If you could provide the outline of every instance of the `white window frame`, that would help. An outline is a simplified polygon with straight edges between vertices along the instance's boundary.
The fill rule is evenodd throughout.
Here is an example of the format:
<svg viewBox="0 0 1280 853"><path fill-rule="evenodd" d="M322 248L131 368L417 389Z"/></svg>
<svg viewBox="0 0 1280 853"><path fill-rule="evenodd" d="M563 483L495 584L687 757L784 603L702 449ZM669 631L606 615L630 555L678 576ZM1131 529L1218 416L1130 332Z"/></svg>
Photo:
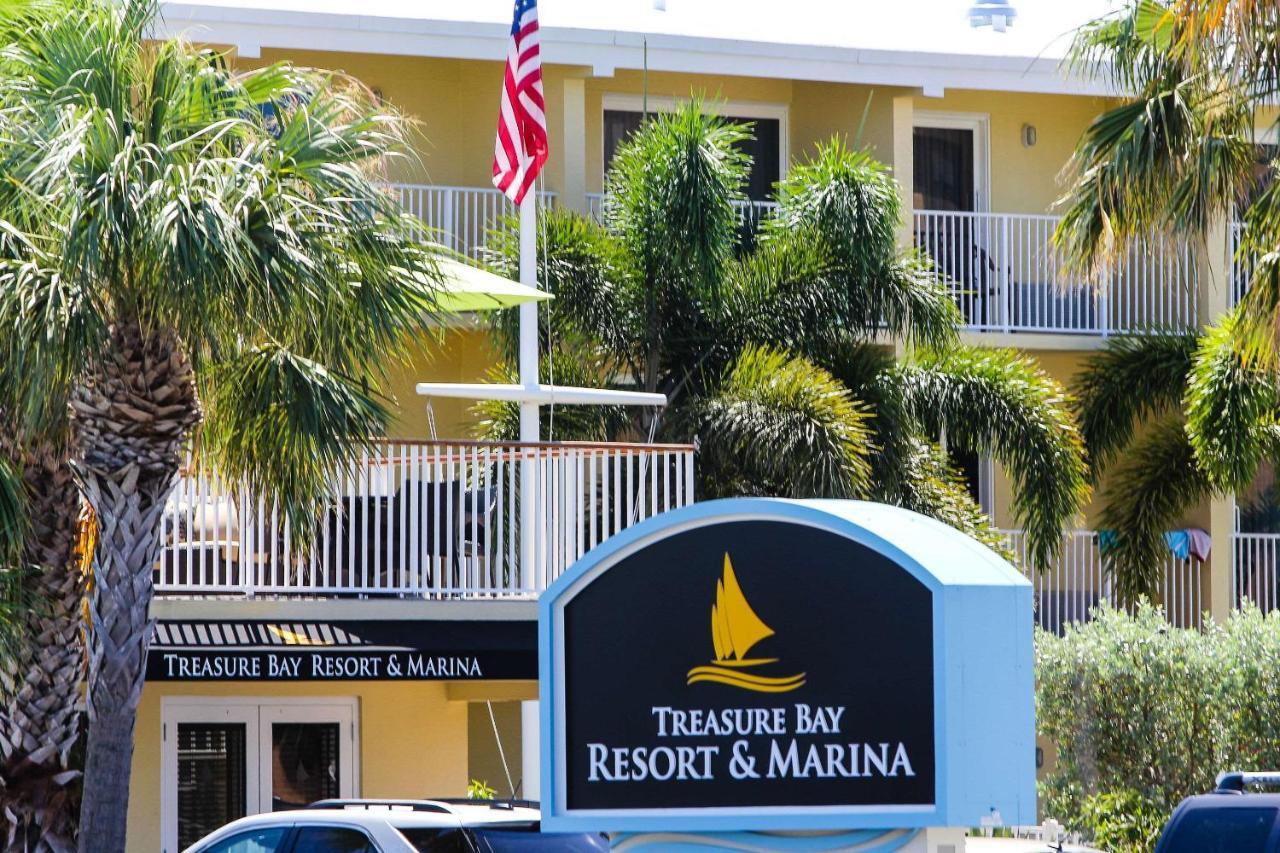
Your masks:
<svg viewBox="0 0 1280 853"><path fill-rule="evenodd" d="M989 212L991 196L990 183L990 114L960 112L920 110L914 112L913 128L931 128L968 130L973 132L974 208L975 212Z"/></svg>
<svg viewBox="0 0 1280 853"><path fill-rule="evenodd" d="M251 814L269 811L271 806L271 722L326 723L337 722L345 731L339 736L339 789L342 797L360 797L360 744L359 703L355 697L205 696L168 696L161 699L162 736L161 753L161 840L163 853L177 853L177 726L182 723L241 724L246 725L246 812Z"/></svg>
<svg viewBox="0 0 1280 853"><path fill-rule="evenodd" d="M789 107L784 104L746 101L722 101L708 100L704 102L708 111L718 115L750 119L770 119L779 121L779 180L786 179L789 161ZM600 146L602 170L601 183L602 188L608 164L605 160L605 135L603 131L603 120L605 111L623 111L641 113L645 110L645 99L642 95L607 93L602 96ZM648 96L647 106L649 113L671 112L679 105L687 104L690 99L665 96Z"/></svg>

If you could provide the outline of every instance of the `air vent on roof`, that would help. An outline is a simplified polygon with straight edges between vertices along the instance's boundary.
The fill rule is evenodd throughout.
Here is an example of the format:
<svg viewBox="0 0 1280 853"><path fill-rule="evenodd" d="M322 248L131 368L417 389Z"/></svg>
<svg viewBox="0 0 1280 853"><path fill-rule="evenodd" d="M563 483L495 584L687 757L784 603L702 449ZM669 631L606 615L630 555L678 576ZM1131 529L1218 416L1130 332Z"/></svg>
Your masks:
<svg viewBox="0 0 1280 853"><path fill-rule="evenodd" d="M1006 0L981 0L972 5L969 10L970 23L972 27L978 27L991 26L995 32L1004 32L1008 26L1012 24L1017 12L1011 3Z"/></svg>

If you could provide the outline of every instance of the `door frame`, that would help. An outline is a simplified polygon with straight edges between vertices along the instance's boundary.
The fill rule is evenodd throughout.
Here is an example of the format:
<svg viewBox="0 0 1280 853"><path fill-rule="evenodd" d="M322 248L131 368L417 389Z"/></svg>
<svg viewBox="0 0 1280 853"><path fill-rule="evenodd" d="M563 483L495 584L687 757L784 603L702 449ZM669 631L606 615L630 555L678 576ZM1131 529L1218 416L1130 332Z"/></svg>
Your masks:
<svg viewBox="0 0 1280 853"><path fill-rule="evenodd" d="M919 110L914 112L912 128L931 128L968 130L973 133L973 156L974 212L989 213L991 200L990 175L990 115L985 113Z"/></svg>
<svg viewBox="0 0 1280 853"><path fill-rule="evenodd" d="M345 782L352 798L360 797L360 723L358 698L353 696L307 696L303 697L182 695L161 697L160 801L160 837L162 853L177 853L177 726L182 723L243 723L246 727L246 768L245 793L247 814L261 813L263 801L270 807L270 731L270 722L347 722L346 735L339 738L340 766L348 769L340 774L340 789Z"/></svg>

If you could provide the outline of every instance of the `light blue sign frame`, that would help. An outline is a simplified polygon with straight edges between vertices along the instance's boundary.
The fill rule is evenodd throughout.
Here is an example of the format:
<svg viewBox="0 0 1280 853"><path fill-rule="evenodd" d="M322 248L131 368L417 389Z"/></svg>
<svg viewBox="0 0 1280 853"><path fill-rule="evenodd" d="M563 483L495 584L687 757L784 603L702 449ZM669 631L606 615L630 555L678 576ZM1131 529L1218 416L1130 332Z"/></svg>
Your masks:
<svg viewBox="0 0 1280 853"><path fill-rule="evenodd" d="M752 830L887 829L975 825L996 811L1006 825L1031 824L1036 821L1033 626L1032 586L1020 572L992 550L943 523L897 507L859 501L756 499L713 500L660 514L614 536L582 557L539 598L539 652L542 824L549 831L653 832L658 831L721 832ZM933 614L936 793L933 806L842 806L607 810L568 810L563 722L563 609L593 579L648 545L689 529L733 521L786 521L830 531L883 554L926 586L933 596Z"/></svg>

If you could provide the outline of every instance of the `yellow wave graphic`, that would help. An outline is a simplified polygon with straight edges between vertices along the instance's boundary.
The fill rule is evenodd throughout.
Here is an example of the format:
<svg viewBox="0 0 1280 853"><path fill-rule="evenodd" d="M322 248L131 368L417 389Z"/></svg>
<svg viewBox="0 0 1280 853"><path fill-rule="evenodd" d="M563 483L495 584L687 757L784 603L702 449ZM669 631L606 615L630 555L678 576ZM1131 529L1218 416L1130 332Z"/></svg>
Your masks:
<svg viewBox="0 0 1280 853"><path fill-rule="evenodd" d="M789 676L773 677L757 675L714 665L705 665L692 668L687 675L687 684L691 685L700 682L720 683L754 692L775 693L789 692L803 686L806 681L805 672Z"/></svg>

